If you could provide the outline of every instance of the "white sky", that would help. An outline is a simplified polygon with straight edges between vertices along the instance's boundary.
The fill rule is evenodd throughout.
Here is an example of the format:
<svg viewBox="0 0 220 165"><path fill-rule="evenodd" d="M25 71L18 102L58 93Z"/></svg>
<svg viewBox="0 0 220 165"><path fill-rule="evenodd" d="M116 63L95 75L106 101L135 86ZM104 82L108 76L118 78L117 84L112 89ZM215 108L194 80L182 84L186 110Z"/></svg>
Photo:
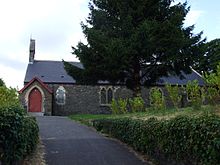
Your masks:
<svg viewBox="0 0 220 165"><path fill-rule="evenodd" d="M31 35L36 41L36 50L35 59L42 60L69 60L74 61L78 60L71 54L71 46L75 46L80 41L85 41L80 25L80 22L85 20L89 13L88 6L88 0L0 0L0 69L0 76L5 82L7 86L22 88L29 56L29 42ZM220 1L214 0L210 3L206 0L188 0L188 4L191 6L191 10L186 19L185 24L188 25L196 24L195 33L203 30L204 34L203 37L207 37L209 41L216 38L220 38L220 12L218 8L220 5Z"/></svg>

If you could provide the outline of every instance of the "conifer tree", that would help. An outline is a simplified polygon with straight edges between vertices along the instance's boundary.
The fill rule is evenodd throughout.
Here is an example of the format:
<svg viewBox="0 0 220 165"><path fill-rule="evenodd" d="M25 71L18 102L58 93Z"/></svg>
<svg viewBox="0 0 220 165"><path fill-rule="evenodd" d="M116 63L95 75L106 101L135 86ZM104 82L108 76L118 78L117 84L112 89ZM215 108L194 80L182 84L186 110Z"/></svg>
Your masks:
<svg viewBox="0 0 220 165"><path fill-rule="evenodd" d="M166 76L171 74L181 76L181 72L190 73L191 71L190 67L196 58L200 58L198 53L198 47L205 41L201 40L201 33L197 34L193 34L194 26L184 27L184 21L189 9L186 3L173 4L173 0L90 0L89 7L90 13L85 22L81 24L83 32L87 40L87 44L79 42L77 46L73 48L73 52L79 59L84 66L84 70L79 69L65 62L65 68L69 74L75 78L80 83L89 84L93 84L100 80L107 80L112 83L125 83L127 87L133 91L135 96L140 94L141 86L154 83L162 76Z"/></svg>
<svg viewBox="0 0 220 165"><path fill-rule="evenodd" d="M195 63L195 67L194 68L202 74L205 73L215 73L217 70L217 65L219 64L220 58L220 39L215 39L205 43L202 47L202 52L203 56L201 58L197 59Z"/></svg>

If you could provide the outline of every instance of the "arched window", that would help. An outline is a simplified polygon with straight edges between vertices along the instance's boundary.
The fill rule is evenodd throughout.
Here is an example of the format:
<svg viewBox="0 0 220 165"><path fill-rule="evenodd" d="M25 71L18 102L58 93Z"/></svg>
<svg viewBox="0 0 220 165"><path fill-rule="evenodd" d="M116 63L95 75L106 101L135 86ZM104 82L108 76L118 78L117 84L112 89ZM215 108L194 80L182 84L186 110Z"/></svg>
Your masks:
<svg viewBox="0 0 220 165"><path fill-rule="evenodd" d="M100 104L103 105L110 105L114 97L114 91L112 87L101 87L100 92Z"/></svg>
<svg viewBox="0 0 220 165"><path fill-rule="evenodd" d="M64 105L65 104L66 96L66 92L64 87L62 86L61 86L57 89L56 94L56 103L60 105Z"/></svg>
<svg viewBox="0 0 220 165"><path fill-rule="evenodd" d="M107 94L107 103L110 104L111 104L111 103L113 99L113 92L112 88L109 88Z"/></svg>
<svg viewBox="0 0 220 165"><path fill-rule="evenodd" d="M101 104L106 104L106 90L107 89L103 88L101 90L101 102L100 100Z"/></svg>

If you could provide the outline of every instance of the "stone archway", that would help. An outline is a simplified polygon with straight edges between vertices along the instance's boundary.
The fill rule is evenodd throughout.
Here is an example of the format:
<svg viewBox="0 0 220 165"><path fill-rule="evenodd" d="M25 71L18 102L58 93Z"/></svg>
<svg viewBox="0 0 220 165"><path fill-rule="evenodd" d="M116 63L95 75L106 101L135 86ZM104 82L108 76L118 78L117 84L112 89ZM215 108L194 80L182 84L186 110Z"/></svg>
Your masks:
<svg viewBox="0 0 220 165"><path fill-rule="evenodd" d="M29 96L28 101L29 102L28 105L29 105L28 108L28 112L33 112L37 113L38 112L42 112L42 102L43 98L42 100L42 95L38 88L34 87L36 88L33 88L30 92L28 98Z"/></svg>

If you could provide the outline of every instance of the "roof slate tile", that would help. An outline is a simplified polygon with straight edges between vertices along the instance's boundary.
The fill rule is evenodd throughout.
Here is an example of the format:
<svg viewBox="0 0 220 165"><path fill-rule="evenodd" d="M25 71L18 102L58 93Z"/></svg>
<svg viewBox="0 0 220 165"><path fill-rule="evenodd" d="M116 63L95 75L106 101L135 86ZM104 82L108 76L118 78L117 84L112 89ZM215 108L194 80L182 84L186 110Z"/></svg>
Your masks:
<svg viewBox="0 0 220 165"><path fill-rule="evenodd" d="M24 83L28 83L29 82L35 77L39 78L39 79L45 83L57 83L68 84L72 84L76 83L76 80L72 78L72 77L68 75L64 68L64 65L62 61L45 61L35 60L33 64L28 64L28 65L25 77ZM183 72L183 76L186 78L184 79L179 78L181 77L175 76L163 77L155 84L160 85L164 85L167 83L174 85L178 84L179 85L186 85L188 81L197 80L198 80L200 86L206 85L205 84L202 78L196 71L192 69L192 73L190 74L184 74ZM79 62L69 62L73 65L78 67L82 69L83 65ZM104 84L109 84L105 82Z"/></svg>

